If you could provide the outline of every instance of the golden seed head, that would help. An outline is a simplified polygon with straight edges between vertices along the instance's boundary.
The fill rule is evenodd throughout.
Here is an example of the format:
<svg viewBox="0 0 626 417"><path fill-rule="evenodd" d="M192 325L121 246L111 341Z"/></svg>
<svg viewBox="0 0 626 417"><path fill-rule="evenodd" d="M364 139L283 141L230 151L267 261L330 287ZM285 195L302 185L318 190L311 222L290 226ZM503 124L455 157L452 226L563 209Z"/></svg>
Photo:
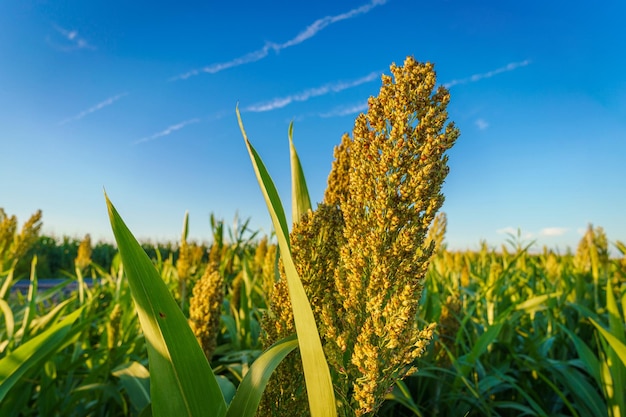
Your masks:
<svg viewBox="0 0 626 417"><path fill-rule="evenodd" d="M88 233L79 244L77 256L75 260L75 264L77 268L83 271L90 265L91 261L92 248L90 235Z"/></svg>
<svg viewBox="0 0 626 417"><path fill-rule="evenodd" d="M43 215L40 209L28 219L23 225L20 233L17 233L17 218L14 216L7 216L3 209L0 207L0 259L9 264L13 261L23 257L35 243L39 237L39 233L42 226L41 219ZM0 265L1 270L3 265Z"/></svg>
<svg viewBox="0 0 626 417"><path fill-rule="evenodd" d="M189 316L189 323L192 330L203 350L208 360L210 360L216 347L216 342L220 329L220 321L222 304L224 296L224 283L223 278L218 269L213 265L208 265L203 275L196 283L193 289L193 294L190 299Z"/></svg>
<svg viewBox="0 0 626 417"><path fill-rule="evenodd" d="M415 371L414 361L422 354L432 338L434 325L418 329L416 318L428 262L438 241L440 248L445 230L445 216L437 223L428 241L427 234L443 201L441 187L448 171L446 153L460 134L452 123L447 123L448 91L443 87L435 88L436 79L432 64L420 64L409 56L402 67L391 65L391 76L383 74L380 94L369 99L368 112L357 117L352 136L345 135L337 148L323 203L314 211L305 214L294 227L291 238L294 261L310 301L322 338L323 346L334 376L334 387L340 401L340 415L374 415L394 382ZM265 322L264 329L275 338L287 329L285 322L293 319L285 283L274 287L269 318L275 327Z"/></svg>

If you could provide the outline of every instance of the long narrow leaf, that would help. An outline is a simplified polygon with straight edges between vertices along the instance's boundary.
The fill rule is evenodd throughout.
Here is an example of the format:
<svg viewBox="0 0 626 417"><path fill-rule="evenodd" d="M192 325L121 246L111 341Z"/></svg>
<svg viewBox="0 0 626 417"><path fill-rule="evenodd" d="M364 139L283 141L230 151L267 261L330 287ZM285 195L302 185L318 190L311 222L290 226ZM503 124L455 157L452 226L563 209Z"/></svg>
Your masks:
<svg viewBox="0 0 626 417"><path fill-rule="evenodd" d="M614 407L619 408L620 412L626 412L626 382L626 345L626 332L624 328L624 321L621 317L611 282L611 280L607 280L606 287L606 305L609 322L609 331L611 335L617 339L616 342L620 347L624 358L619 358L620 352L612 345L606 352L613 382L613 388L616 393L622 393L622 395L617 394L614 398ZM618 363L620 359L623 364Z"/></svg>
<svg viewBox="0 0 626 417"><path fill-rule="evenodd" d="M602 382L599 359L589 346L579 337L573 332L565 326L559 323L559 326L571 339L578 355L585 369L594 379L597 385L601 387Z"/></svg>
<svg viewBox="0 0 626 417"><path fill-rule="evenodd" d="M327 362L322 347L312 310L291 256L288 229L283 207L274 184L257 152L248 140L238 108L237 113L240 128L256 175L267 205L276 233L281 256L283 260L293 311L295 325L298 338L311 414L312 417L337 416L333 386Z"/></svg>
<svg viewBox="0 0 626 417"><path fill-rule="evenodd" d="M591 323L595 326L617 355L617 356L624 366L626 366L626 344L622 343L618 338L605 329L594 320L590 318Z"/></svg>
<svg viewBox="0 0 626 417"><path fill-rule="evenodd" d="M288 131L290 150L291 171L292 181L292 220L294 224L297 223L302 215L312 208L304 173L293 141L293 122L291 122Z"/></svg>
<svg viewBox="0 0 626 417"><path fill-rule="evenodd" d="M458 359L461 365L461 374L463 377L467 377L472 366L476 363L479 358L497 338L503 326L510 318L511 309L510 307L498 316L494 324L489 327L475 342L474 345L469 353L463 356Z"/></svg>
<svg viewBox="0 0 626 417"><path fill-rule="evenodd" d="M226 417L253 417L255 414L265 388L272 373L283 359L293 350L298 346L297 337L294 335L283 339L274 344L256 359L240 384L228 410Z"/></svg>
<svg viewBox="0 0 626 417"><path fill-rule="evenodd" d="M150 384L153 415L157 417L209 416L222 417L226 411L226 405L221 391L212 370L184 316L148 257L127 227L105 194L110 220L122 259L143 332L147 343L151 379Z"/></svg>
<svg viewBox="0 0 626 417"><path fill-rule="evenodd" d="M30 331L30 325L32 320L35 313L37 292L38 286L38 280L36 272L37 256L34 256L32 260L31 267L30 282L27 299L27 305L24 311L24 315L22 325L22 340L26 340Z"/></svg>
<svg viewBox="0 0 626 417"><path fill-rule="evenodd" d="M82 307L67 316L61 321L40 334L32 338L21 345L4 358L0 360L0 404L11 388L22 378L34 370L38 370L38 365L56 352L66 341L66 337L70 331L74 323L82 312Z"/></svg>
<svg viewBox="0 0 626 417"><path fill-rule="evenodd" d="M119 378L122 385L125 389L132 405L138 411L142 410L150 404L150 384L149 380L150 376L149 372L144 366L137 362L134 361L118 367L111 372L111 374Z"/></svg>
<svg viewBox="0 0 626 417"><path fill-rule="evenodd" d="M6 327L6 335L9 340L13 338L14 330L14 316L11 308L5 300L0 298L0 310L2 310Z"/></svg>

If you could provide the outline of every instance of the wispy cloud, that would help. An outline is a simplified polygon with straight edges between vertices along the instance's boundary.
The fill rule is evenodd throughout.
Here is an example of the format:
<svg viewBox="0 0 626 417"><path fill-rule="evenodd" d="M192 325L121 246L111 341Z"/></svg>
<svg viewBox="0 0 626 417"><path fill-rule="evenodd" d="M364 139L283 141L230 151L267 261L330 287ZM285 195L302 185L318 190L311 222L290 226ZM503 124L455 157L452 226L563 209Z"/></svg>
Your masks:
<svg viewBox="0 0 626 417"><path fill-rule="evenodd" d="M498 229L496 231L497 234L516 235L517 235L519 229L512 227L508 226L510 227L506 227Z"/></svg>
<svg viewBox="0 0 626 417"><path fill-rule="evenodd" d="M65 52L68 52L74 50L86 49L95 50L95 46L88 43L85 39L80 36L78 30L69 30L55 24L53 27L57 31L61 38L60 42L54 40L49 37L47 39L48 43L55 48Z"/></svg>
<svg viewBox="0 0 626 417"><path fill-rule="evenodd" d="M200 119L196 118L188 120L172 125L161 131L152 135L138 140L132 143L134 145L150 141L155 140L155 139L169 135L172 133L181 129L188 125L200 122Z"/></svg>
<svg viewBox="0 0 626 417"><path fill-rule="evenodd" d="M129 94L125 92L109 98L93 106L88 109L83 111L72 117L62 120L58 125L63 125L69 122L78 120L84 117L89 114L93 113L106 107L112 104L124 96Z"/></svg>
<svg viewBox="0 0 626 417"><path fill-rule="evenodd" d="M488 128L489 127L489 123L484 120L485 119L480 118L475 121L476 126L480 129L478 130L484 130Z"/></svg>
<svg viewBox="0 0 626 417"><path fill-rule="evenodd" d="M520 232L522 238L527 239L531 238L535 236L544 237L556 237L561 236L567 233L571 229L562 227L547 227L542 229L537 233L525 231L511 227L507 227L496 230L496 233L501 234L517 236Z"/></svg>
<svg viewBox="0 0 626 417"><path fill-rule="evenodd" d="M539 233L540 236L550 237L561 236L568 232L569 230L568 228L558 227L546 227L548 228L543 228Z"/></svg>
<svg viewBox="0 0 626 417"><path fill-rule="evenodd" d="M359 79L348 81L342 81L331 83L318 87L308 89L299 93L283 97L275 98L269 101L252 105L245 108L246 111L257 112L264 112L273 110L284 107L293 102L300 102L305 101L311 98L342 91L351 88L379 79L381 72L373 72Z"/></svg>
<svg viewBox="0 0 626 417"><path fill-rule="evenodd" d="M260 49L248 53L242 56L229 61L209 65L202 68L192 70L174 77L170 80L186 79L201 73L206 73L213 74L224 70L230 68L258 61L267 57L272 50L277 53L284 49L297 45L311 38L324 29L332 24L355 17L359 15L367 13L377 6L385 4L389 0L372 0L368 3L341 14L332 16L327 16L317 20L307 27L293 38L283 43L268 42Z"/></svg>
<svg viewBox="0 0 626 417"><path fill-rule="evenodd" d="M496 232L498 234L506 235L515 239L519 238L524 239L532 239L535 235L534 233L522 230L521 228L516 228L510 226L499 229L497 229Z"/></svg>
<svg viewBox="0 0 626 417"><path fill-rule="evenodd" d="M340 117L354 114L363 112L368 109L368 105L367 100L363 102L351 105L344 106L340 106L333 109L328 112L319 114L319 117L325 118L336 117Z"/></svg>
<svg viewBox="0 0 626 417"><path fill-rule="evenodd" d="M483 73L473 75L469 77L461 79L456 79L451 81L444 84L443 83L444 87L449 88L456 85L465 84L479 81L483 79L490 78L496 75L507 72L512 71L518 68L527 66L532 63L529 59L519 62L514 62L510 63L503 67L498 68L494 70Z"/></svg>

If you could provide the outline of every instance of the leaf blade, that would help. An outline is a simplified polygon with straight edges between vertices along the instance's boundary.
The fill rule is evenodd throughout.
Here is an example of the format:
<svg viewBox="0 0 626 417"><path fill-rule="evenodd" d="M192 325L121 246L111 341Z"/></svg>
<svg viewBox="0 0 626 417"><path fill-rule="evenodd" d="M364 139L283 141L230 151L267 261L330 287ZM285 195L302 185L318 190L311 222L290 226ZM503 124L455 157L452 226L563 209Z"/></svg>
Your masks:
<svg viewBox="0 0 626 417"><path fill-rule="evenodd" d="M272 373L283 359L298 346L297 337L293 335L277 342L260 355L254 362L240 384L228 410L226 417L253 417L256 413L257 408L262 396L264 390Z"/></svg>
<svg viewBox="0 0 626 417"><path fill-rule="evenodd" d="M241 131L258 181L269 211L275 229L281 255L283 259L290 297L292 302L293 314L300 350L304 372L310 409L312 417L333 417L337 415L335 403L334 391L327 362L322 347L312 310L291 256L288 230L283 207L273 182L260 157L250 142L245 131L239 110L236 110Z"/></svg>
<svg viewBox="0 0 626 417"><path fill-rule="evenodd" d="M212 410L212 416L221 417L226 413L226 405L221 391L214 375L184 316L148 257L123 221L105 193L110 220L122 259L135 305L147 343L151 378L150 384L152 407L152 413L155 417L164 416L197 416L206 415L207 410Z"/></svg>
<svg viewBox="0 0 626 417"><path fill-rule="evenodd" d="M297 223L303 214L309 211L312 207L308 190L302 166L293 141L293 122L291 122L289 128L289 137L292 189L292 223Z"/></svg>

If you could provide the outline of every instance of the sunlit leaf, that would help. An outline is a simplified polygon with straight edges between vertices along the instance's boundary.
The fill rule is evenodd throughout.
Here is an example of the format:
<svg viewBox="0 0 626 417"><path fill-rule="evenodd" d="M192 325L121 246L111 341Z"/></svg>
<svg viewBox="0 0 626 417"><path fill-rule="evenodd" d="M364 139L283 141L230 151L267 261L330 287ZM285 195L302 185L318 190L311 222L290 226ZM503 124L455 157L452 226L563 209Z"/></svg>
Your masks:
<svg viewBox="0 0 626 417"><path fill-rule="evenodd" d="M268 208L275 229L281 256L283 260L292 305L295 324L303 366L310 409L312 417L336 416L335 398L329 368L322 347L320 338L311 307L297 272L290 252L289 233L283 207L274 184L259 155L248 140L238 108L237 113L240 128L256 175Z"/></svg>
<svg viewBox="0 0 626 417"><path fill-rule="evenodd" d="M110 220L128 280L148 349L152 413L155 417L188 416L203 416L222 417L226 411L226 404L219 386L206 358L181 311L145 252L131 233L107 197L106 198Z"/></svg>

